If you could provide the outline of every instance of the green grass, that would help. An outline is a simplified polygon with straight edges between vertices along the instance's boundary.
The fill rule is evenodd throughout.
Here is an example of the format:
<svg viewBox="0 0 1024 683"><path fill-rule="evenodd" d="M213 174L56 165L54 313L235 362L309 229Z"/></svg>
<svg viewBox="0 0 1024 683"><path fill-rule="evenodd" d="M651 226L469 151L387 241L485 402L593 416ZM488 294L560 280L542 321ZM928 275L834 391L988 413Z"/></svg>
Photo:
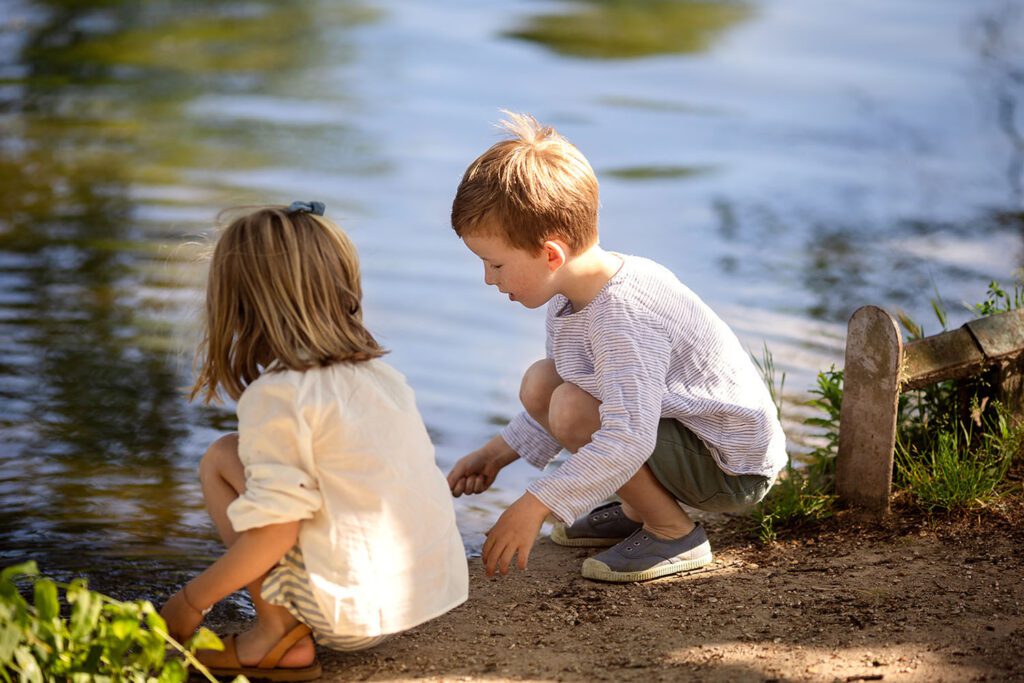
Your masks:
<svg viewBox="0 0 1024 683"><path fill-rule="evenodd" d="M793 467L791 460L778 480L764 500L757 505L751 514L761 541L767 543L774 542L782 529L792 530L829 517L833 513L834 495L823 491L814 480L801 469Z"/></svg>
<svg viewBox="0 0 1024 683"><path fill-rule="evenodd" d="M997 497L1012 463L1019 454L1024 437L1024 424L1012 425L998 408L997 417L981 430L970 423L940 430L928 448L920 449L899 443L896 450L896 466L897 480L918 506L927 511L955 511L983 507Z"/></svg>

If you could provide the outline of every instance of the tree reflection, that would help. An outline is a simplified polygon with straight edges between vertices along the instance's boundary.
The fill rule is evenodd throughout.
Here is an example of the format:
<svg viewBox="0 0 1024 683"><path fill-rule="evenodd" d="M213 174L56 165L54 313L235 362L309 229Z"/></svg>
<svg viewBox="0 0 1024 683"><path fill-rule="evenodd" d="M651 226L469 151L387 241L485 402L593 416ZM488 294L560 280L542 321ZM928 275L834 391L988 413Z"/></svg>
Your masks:
<svg viewBox="0 0 1024 683"><path fill-rule="evenodd" d="M185 407L176 359L146 339L156 330L169 331L146 304L145 290L165 286L152 275L155 246L174 228L140 220L135 189L144 184L176 186L195 168L257 168L275 158L272 145L254 145L251 133L200 126L183 112L198 95L260 91L271 84L288 91L290 75L322 56L316 25L326 17L352 25L375 16L355 3L342 3L316 13L304 2L89 2L52 0L28 5L15 54L1 54L3 72L18 74L0 92L0 285L5 295L0 304L0 401L6 405L0 421L0 564L33 557L51 571L87 569L100 555L123 559L190 542L184 521L186 489L194 490L193 454L184 453L189 422L199 412Z"/></svg>
<svg viewBox="0 0 1024 683"><path fill-rule="evenodd" d="M589 58L620 59L644 57L665 54L683 54L704 52L727 30L753 16L753 8L746 3L730 2L659 0L636 2L629 0L587 0L573 4L571 11L538 15L530 18L523 27L506 33L510 37L538 43L562 55Z"/></svg>

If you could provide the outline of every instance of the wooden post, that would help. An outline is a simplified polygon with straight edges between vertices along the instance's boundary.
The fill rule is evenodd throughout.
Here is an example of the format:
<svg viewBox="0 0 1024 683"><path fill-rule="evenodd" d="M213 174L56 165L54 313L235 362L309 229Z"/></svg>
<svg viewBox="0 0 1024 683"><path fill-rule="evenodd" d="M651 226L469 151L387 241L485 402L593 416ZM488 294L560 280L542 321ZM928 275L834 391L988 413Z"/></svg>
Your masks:
<svg viewBox="0 0 1024 683"><path fill-rule="evenodd" d="M1018 358L1013 360L1002 363L998 371L998 381L997 396L1006 409L1008 418L1015 424L1019 424L1024 418L1024 359Z"/></svg>
<svg viewBox="0 0 1024 683"><path fill-rule="evenodd" d="M970 321L960 328L910 342L904 347L896 320L881 308L866 306L855 311L848 325L844 387L836 470L836 493L845 501L880 515L888 511L900 392L952 379L972 378L976 384L979 373L986 373L992 396L999 398L1014 421L1024 420L1024 308Z"/></svg>
<svg viewBox="0 0 1024 683"><path fill-rule="evenodd" d="M848 324L844 377L844 389L840 420L841 426L836 465L836 491L841 499L881 516L888 512L896 434L896 425L903 347L901 335L896 321L888 312L876 306L864 306L855 311Z"/></svg>

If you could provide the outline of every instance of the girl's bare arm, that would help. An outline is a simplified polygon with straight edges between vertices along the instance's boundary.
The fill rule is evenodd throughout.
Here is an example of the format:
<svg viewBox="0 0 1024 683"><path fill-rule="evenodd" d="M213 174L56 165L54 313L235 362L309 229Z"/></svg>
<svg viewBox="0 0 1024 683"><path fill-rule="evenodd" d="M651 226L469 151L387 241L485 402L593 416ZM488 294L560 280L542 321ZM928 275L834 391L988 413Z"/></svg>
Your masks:
<svg viewBox="0 0 1024 683"><path fill-rule="evenodd" d="M295 521L251 529L241 533L237 539L221 557L169 599L161 610L171 635L181 641L188 638L202 621L202 611L234 592L258 579L272 569L297 542L300 521Z"/></svg>
<svg viewBox="0 0 1024 683"><path fill-rule="evenodd" d="M300 521L270 525L245 531L220 559L187 584L189 601L195 606L204 609L259 578L271 570L297 542Z"/></svg>

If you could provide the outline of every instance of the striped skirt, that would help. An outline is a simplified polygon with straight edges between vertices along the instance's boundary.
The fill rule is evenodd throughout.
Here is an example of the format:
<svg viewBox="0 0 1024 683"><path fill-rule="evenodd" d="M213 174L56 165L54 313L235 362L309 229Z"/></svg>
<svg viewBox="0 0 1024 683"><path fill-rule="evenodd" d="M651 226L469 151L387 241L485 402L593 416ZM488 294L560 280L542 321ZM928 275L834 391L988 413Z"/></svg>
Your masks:
<svg viewBox="0 0 1024 683"><path fill-rule="evenodd" d="M296 545L288 552L277 566L269 572L262 585L261 593L264 600L271 604L284 607L298 620L310 627L317 643L338 651L351 652L367 649L377 645L388 638L388 636L350 636L334 634L310 590L310 584L300 549Z"/></svg>

